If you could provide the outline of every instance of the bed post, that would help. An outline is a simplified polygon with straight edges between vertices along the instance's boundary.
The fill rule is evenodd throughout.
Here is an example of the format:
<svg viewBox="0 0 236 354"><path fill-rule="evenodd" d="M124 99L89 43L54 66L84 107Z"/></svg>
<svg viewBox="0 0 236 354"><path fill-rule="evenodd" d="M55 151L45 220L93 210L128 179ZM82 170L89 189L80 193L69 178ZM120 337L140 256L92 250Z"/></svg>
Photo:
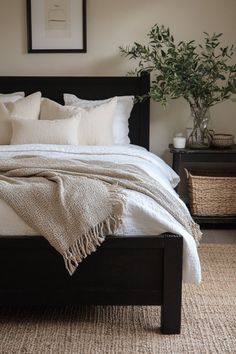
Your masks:
<svg viewBox="0 0 236 354"><path fill-rule="evenodd" d="M182 264L183 242L182 236L167 234L164 240L164 250L163 267L164 271L163 276L163 289L161 311L161 332L164 334L179 334L181 329L181 304L182 282Z"/></svg>

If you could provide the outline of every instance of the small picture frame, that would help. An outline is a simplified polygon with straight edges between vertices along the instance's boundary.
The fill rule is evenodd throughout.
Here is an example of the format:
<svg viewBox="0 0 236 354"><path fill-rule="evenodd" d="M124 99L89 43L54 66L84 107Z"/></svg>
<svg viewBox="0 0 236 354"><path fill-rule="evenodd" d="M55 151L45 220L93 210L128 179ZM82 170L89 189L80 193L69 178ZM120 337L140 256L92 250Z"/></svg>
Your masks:
<svg viewBox="0 0 236 354"><path fill-rule="evenodd" d="M86 0L27 0L27 19L28 41L28 53L86 53L87 49L86 28Z"/></svg>

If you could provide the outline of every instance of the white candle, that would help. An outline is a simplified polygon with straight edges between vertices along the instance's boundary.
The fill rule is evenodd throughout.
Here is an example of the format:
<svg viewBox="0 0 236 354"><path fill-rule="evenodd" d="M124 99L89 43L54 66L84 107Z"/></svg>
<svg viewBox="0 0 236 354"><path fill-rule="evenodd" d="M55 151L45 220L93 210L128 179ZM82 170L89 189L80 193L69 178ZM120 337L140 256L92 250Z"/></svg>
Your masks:
<svg viewBox="0 0 236 354"><path fill-rule="evenodd" d="M173 138L173 142L174 148L185 148L186 140L186 138L182 136L177 136Z"/></svg>

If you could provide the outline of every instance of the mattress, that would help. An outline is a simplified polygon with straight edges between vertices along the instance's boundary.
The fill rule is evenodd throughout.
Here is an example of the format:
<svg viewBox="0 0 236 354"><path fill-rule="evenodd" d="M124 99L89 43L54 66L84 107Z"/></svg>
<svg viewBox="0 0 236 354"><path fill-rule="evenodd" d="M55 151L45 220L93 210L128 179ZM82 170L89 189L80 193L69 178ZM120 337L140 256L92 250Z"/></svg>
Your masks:
<svg viewBox="0 0 236 354"><path fill-rule="evenodd" d="M36 155L66 159L95 160L112 161L121 164L129 164L137 166L142 169L146 173L160 182L163 188L171 192L174 198L180 198L173 188L179 183L179 178L175 172L160 158L143 148L134 145L120 146L83 146L61 145L34 145L29 144L25 145L8 145L0 146L0 158L8 158L13 156ZM192 236L172 216L150 197L135 191L125 190L123 192L126 198L126 205L123 217L123 222L117 231L117 235L157 235L166 232L172 232L183 236L183 278L185 282L199 283L201 279L201 269L196 244ZM2 200L0 200L0 235L13 235L17 236L26 235L36 235L37 233L32 229ZM183 207L187 209L182 201Z"/></svg>

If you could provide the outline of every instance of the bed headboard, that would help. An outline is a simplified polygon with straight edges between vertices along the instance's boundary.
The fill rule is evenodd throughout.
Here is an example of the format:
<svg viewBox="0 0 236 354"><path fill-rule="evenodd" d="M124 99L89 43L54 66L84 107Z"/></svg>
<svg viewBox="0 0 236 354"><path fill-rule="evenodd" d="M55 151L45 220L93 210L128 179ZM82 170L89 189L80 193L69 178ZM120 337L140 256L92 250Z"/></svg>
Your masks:
<svg viewBox="0 0 236 354"><path fill-rule="evenodd" d="M51 99L63 104L63 93L69 93L74 94L81 98L88 99L105 99L113 96L132 95L141 95L145 93L149 90L150 80L149 74L139 77L123 77L119 76L115 77L101 77L97 76L93 77L71 77L37 76L33 77L27 76L4 76L0 77L0 93L6 93L20 91L24 91L26 95L27 95L36 91L41 91L43 96ZM142 146L149 149L149 100L134 105L129 122L130 136L131 143Z"/></svg>

